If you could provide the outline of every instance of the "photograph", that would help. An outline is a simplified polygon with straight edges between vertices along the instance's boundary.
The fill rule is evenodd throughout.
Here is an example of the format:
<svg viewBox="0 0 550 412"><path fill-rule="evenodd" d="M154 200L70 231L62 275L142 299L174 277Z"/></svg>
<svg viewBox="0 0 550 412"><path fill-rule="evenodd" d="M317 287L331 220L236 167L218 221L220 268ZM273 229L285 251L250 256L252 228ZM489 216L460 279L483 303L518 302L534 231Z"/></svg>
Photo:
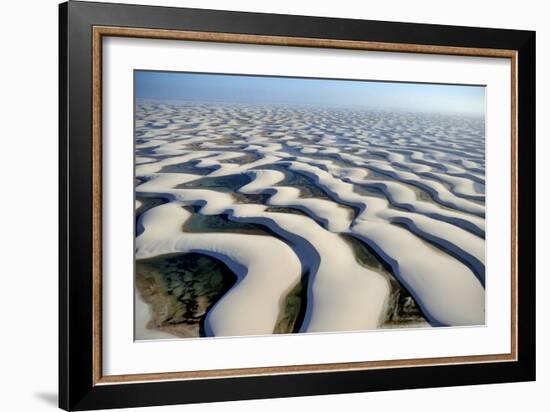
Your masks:
<svg viewBox="0 0 550 412"><path fill-rule="evenodd" d="M47 253L59 261L57 291L36 287L30 292L59 299L56 328L39 322L40 336L57 330L57 404L64 410L91 410L210 403L216 411L226 400L281 410L284 398L291 409L335 409L325 402L333 395L368 396L372 409L426 407L425 399L410 399L424 389L435 406L448 403L450 395L465 402L450 402L462 411L476 406L519 409L518 399L536 399L539 386L508 385L500 392L492 385L535 381L540 361L537 338L536 217L537 76L537 31L545 26L520 7L505 15L483 6L457 8L450 19L448 9L353 5L355 9L285 8L281 2L229 9L225 5L129 4L74 0L59 5L57 30L58 83L33 74L25 80L59 87L57 117L46 103L38 105L36 125L43 115L58 127L57 158L40 149L9 152L31 154L30 172L37 172L32 156L58 164L58 254ZM20 177L21 155L14 158L11 180L26 190L52 192L50 185L29 185ZM16 82L17 107L23 108L26 121L7 122L25 130L31 100L20 90L22 82ZM15 69L36 71L31 58L41 51L32 40ZM10 205L36 207L28 196L16 196ZM21 294L11 293L11 308L21 309ZM18 224L17 229L26 247L30 236ZM309 402L321 395L319 407ZM33 134L42 142L44 130Z"/></svg>
<svg viewBox="0 0 550 412"><path fill-rule="evenodd" d="M134 69L134 180L135 190L134 339L140 340L369 331L384 333L390 329L485 326L485 233L486 85L399 82L388 80L288 77L263 75L162 71Z"/></svg>

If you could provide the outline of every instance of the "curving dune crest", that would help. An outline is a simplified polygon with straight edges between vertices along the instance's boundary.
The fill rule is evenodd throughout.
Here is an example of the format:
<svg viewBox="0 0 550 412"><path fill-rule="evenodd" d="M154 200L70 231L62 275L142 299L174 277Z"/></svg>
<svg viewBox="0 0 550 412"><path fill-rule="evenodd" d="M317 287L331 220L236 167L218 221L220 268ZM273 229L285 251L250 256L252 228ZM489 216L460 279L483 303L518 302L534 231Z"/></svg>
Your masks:
<svg viewBox="0 0 550 412"><path fill-rule="evenodd" d="M141 101L136 106L136 258L138 263L175 255L190 256L189 262L203 255L226 266L238 279L228 290L216 288L200 277L200 264L192 274L160 273L137 294L156 293L156 311L147 310L146 302L137 298L136 327L142 336L164 338L176 322L196 322L202 336L234 336L297 332L327 332L409 327L482 325L485 321L485 236L484 123L476 118L314 108L211 103L175 104ZM146 328L162 310L163 295L170 300L175 315L161 318L172 326L157 333Z"/></svg>
<svg viewBox="0 0 550 412"><path fill-rule="evenodd" d="M144 232L136 238L136 259L144 259L164 254L198 252L220 259L238 276L238 283L224 295L223 299L217 302L207 315L205 328L208 336L263 334L272 333L279 313L279 302L285 292L300 280L301 263L290 247L273 237L220 233L182 233L180 228L191 215L176 201L148 210L143 216ZM265 254L265 250L269 250L269 254Z"/></svg>

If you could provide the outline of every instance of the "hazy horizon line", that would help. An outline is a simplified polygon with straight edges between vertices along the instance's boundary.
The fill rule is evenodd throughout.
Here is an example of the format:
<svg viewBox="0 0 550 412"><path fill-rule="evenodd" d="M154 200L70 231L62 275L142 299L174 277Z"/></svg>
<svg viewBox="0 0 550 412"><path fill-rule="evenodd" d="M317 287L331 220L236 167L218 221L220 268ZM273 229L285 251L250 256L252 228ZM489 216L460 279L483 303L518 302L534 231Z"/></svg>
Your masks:
<svg viewBox="0 0 550 412"><path fill-rule="evenodd" d="M262 106L286 108L292 108L297 107L301 108L330 109L336 109L388 113L419 114L427 114L442 115L454 117L471 117L485 119L485 113L472 113L466 112L460 113L456 113L445 111L411 109L394 107L378 108L374 106L341 104L338 103L328 104L297 102L256 102L238 101L216 100L212 99L208 100L190 99L181 98L177 99L152 98L136 97L136 102L148 102L168 104L178 104L182 103L191 104L193 103L200 104L239 105L244 106Z"/></svg>

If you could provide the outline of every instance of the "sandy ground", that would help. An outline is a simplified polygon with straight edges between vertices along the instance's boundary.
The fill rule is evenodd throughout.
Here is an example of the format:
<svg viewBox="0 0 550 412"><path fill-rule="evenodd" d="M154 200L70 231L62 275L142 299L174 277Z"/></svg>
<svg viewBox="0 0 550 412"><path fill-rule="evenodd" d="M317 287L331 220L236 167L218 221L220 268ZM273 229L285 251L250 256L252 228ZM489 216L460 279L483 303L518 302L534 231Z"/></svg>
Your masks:
<svg viewBox="0 0 550 412"><path fill-rule="evenodd" d="M136 240L136 259L143 259L175 253L202 253L223 261L240 280L212 306L206 317L204 329L207 336L273 334L283 302L291 289L305 279L307 286L301 302L300 332L342 331L382 328L390 310L392 292L398 284L422 314L420 319L403 323L404 327L474 325L485 323L485 263L484 125L481 119L422 115L299 108L213 104L165 104L142 102L138 106L136 122L136 176L141 179L136 188L137 208L146 197L161 197L166 202L140 214L138 224L142 229ZM187 233L182 229L191 215L224 216L238 226L207 233ZM362 265L342 235L352 236L371 250L387 273ZM151 315L139 299L135 330L150 338L161 337L145 329ZM265 235L239 233L238 224L263 228Z"/></svg>

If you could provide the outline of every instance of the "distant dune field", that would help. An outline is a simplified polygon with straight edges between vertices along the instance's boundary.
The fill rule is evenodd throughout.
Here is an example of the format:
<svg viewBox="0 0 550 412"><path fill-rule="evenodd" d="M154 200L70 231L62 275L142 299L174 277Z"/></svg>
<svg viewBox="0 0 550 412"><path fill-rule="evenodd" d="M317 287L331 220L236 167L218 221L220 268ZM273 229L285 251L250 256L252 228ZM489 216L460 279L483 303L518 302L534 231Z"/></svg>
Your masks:
<svg viewBox="0 0 550 412"><path fill-rule="evenodd" d="M332 332L380 329L478 325L485 324L485 127L483 117L299 106L183 102L177 103L137 100L135 116L136 300L136 339L261 335L280 333Z"/></svg>

